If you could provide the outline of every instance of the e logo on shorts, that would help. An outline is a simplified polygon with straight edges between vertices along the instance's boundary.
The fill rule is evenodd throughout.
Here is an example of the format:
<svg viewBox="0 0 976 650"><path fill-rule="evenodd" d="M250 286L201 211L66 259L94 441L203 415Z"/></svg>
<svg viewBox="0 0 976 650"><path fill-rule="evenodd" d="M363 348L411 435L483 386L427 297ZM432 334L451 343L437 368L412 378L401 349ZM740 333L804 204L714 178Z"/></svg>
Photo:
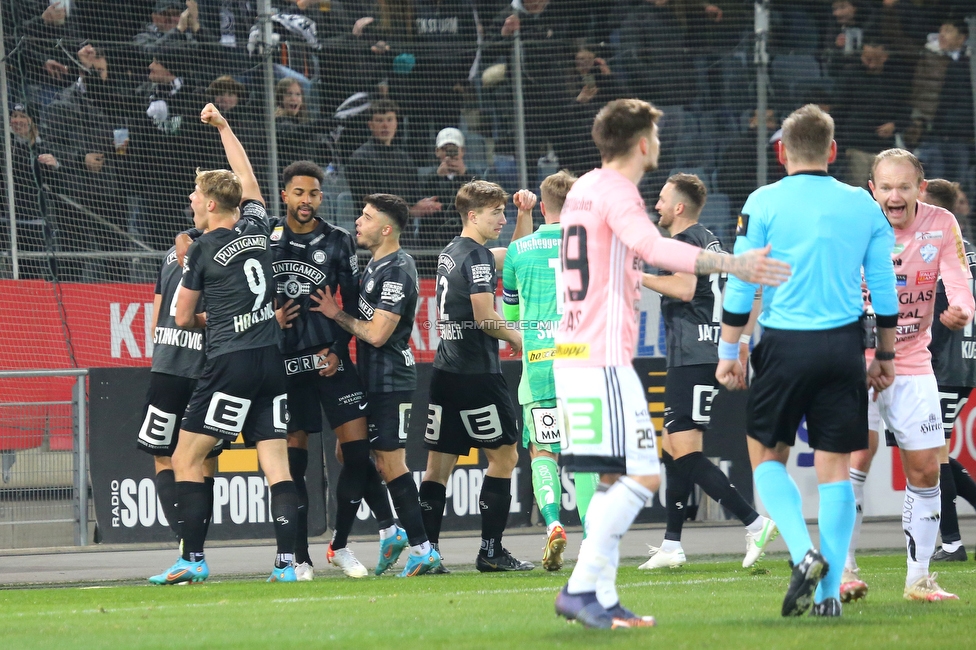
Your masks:
<svg viewBox="0 0 976 650"><path fill-rule="evenodd" d="M571 445L598 445L602 443L602 400L595 398L567 398L565 402L566 418Z"/></svg>
<svg viewBox="0 0 976 650"><path fill-rule="evenodd" d="M439 442L443 406L434 404L429 404L428 413L428 421L425 436L425 440L434 443Z"/></svg>
<svg viewBox="0 0 976 650"><path fill-rule="evenodd" d="M718 389L710 385L695 385L693 389L692 414L692 420L697 423L709 424L710 420L712 403L716 394L718 393Z"/></svg>
<svg viewBox="0 0 976 650"><path fill-rule="evenodd" d="M503 433L496 405L490 403L488 406L476 409L458 411L462 422L469 436L475 440L484 441L492 441L501 437Z"/></svg>
<svg viewBox="0 0 976 650"><path fill-rule="evenodd" d="M410 419L412 411L412 403L402 403L398 405L399 419L398 438L400 443L405 443L407 439L407 436L410 424Z"/></svg>
<svg viewBox="0 0 976 650"><path fill-rule="evenodd" d="M232 433L242 431L251 404L251 400L237 397L217 391L213 395L204 421L206 425Z"/></svg>
<svg viewBox="0 0 976 650"><path fill-rule="evenodd" d="M146 416L139 434L139 439L152 448L169 448L175 431L176 415L162 411L149 404Z"/></svg>

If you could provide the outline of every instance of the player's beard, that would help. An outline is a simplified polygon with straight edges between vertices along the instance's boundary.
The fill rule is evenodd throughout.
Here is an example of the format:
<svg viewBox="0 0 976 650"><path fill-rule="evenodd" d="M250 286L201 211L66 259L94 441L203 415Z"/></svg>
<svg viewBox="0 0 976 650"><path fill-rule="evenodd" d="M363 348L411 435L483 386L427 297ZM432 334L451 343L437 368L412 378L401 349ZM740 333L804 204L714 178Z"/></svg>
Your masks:
<svg viewBox="0 0 976 650"><path fill-rule="evenodd" d="M310 215L308 219L303 219L299 209L293 209L289 208L290 215L289 216L299 223L303 225L309 223L315 219L317 215L317 209L309 205Z"/></svg>

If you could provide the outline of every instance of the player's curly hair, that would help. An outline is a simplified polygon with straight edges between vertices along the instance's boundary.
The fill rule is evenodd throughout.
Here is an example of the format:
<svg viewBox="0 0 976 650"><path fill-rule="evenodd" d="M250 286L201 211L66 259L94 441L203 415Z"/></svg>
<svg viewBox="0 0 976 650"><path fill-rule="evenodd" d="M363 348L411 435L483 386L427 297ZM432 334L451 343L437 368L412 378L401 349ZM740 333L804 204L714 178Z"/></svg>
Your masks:
<svg viewBox="0 0 976 650"><path fill-rule="evenodd" d="M290 181L296 176L305 177L311 177L317 179L320 184L324 181L325 175L322 169L314 162L307 160L301 160L290 163L283 171L281 180L282 186L287 188Z"/></svg>
<svg viewBox="0 0 976 650"><path fill-rule="evenodd" d="M455 206L462 219L462 223L467 223L469 212L476 211L486 208L493 208L507 203L509 196L502 187L495 183L482 180L474 180L465 184L458 190L455 201Z"/></svg>
<svg viewBox="0 0 976 650"><path fill-rule="evenodd" d="M219 209L223 211L233 211L237 209L241 201L242 195L242 186L240 180L234 172L227 170L202 170L197 167L195 182L204 195L217 203Z"/></svg>

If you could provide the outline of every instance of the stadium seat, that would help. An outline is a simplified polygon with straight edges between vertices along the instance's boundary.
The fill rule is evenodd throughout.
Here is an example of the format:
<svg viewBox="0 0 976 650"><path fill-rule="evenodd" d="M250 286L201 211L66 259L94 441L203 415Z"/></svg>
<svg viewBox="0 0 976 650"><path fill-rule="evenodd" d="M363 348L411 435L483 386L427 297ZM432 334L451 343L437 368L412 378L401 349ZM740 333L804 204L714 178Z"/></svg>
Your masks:
<svg viewBox="0 0 976 650"><path fill-rule="evenodd" d="M805 95L809 89L822 84L824 79L820 64L813 55L789 53L776 56L772 62L772 83L778 105L788 108L794 107L803 101Z"/></svg>

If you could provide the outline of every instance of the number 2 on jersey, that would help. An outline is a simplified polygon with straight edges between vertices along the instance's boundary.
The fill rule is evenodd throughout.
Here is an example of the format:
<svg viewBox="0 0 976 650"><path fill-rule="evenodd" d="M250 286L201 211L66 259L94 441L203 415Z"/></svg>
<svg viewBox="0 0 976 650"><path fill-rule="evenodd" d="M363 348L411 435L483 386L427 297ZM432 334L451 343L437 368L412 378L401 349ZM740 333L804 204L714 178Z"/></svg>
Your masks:
<svg viewBox="0 0 976 650"><path fill-rule="evenodd" d="M439 320L444 321L448 321L449 317L445 309L449 284L446 276L439 276L437 288L438 294L439 316Z"/></svg>

